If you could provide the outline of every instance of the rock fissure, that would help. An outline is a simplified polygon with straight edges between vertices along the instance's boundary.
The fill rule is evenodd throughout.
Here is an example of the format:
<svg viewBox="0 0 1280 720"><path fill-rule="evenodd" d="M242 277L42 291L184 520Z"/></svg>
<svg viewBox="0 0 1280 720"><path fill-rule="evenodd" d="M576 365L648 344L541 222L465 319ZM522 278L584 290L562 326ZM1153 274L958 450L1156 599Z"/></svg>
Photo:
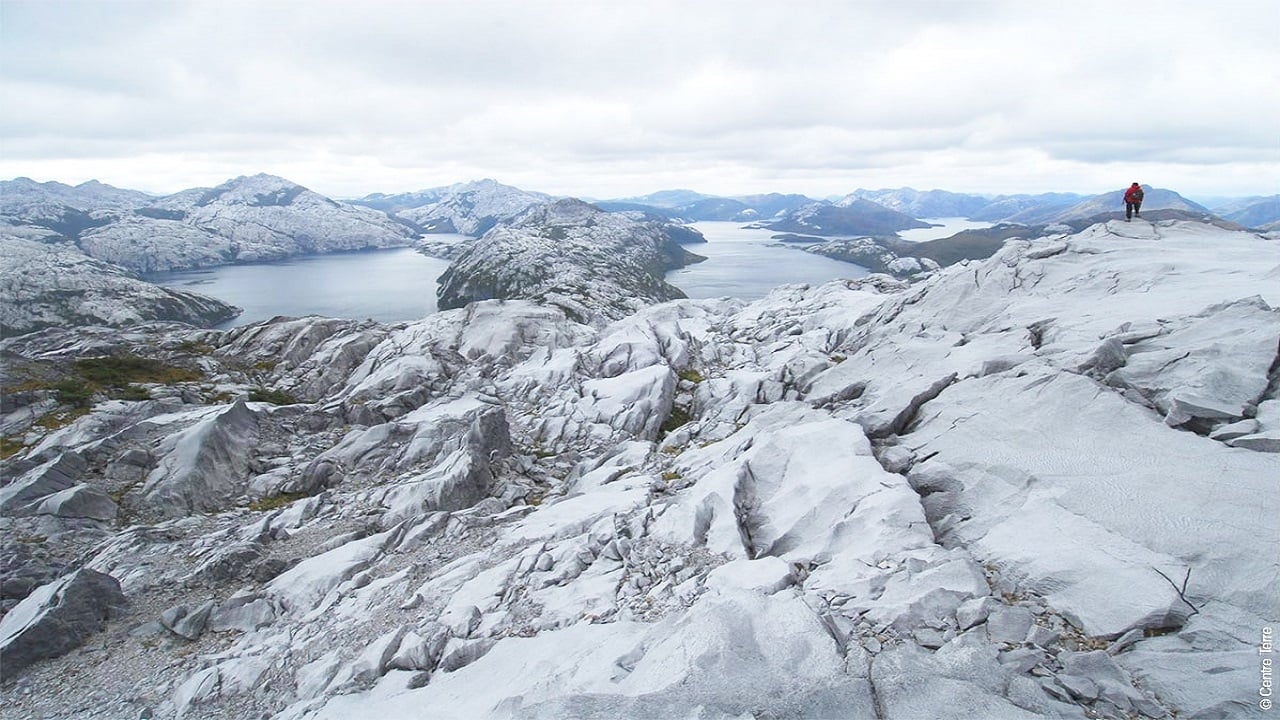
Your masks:
<svg viewBox="0 0 1280 720"><path fill-rule="evenodd" d="M73 717L95 707L108 715L198 719L232 715L304 720L362 715L409 717L428 706L446 716L671 716L699 706L709 714L854 717L1216 714L1255 690L1253 630L1274 612L1275 560L1251 550L1276 526L1264 503L1278 454L1261 450L1275 427L1276 313L1255 302L1219 302L1223 293L1269 292L1266 273L1223 259L1275 255L1267 240L1223 230L1208 253L1200 225L1164 227L1158 268L1140 239L1118 246L1101 230L1069 237L1072 253L1024 251L943 271L909 290L852 283L781 289L758 303L683 300L630 310L615 321L524 300L488 301L389 328L310 319L266 322L248 331L58 331L0 342L7 359L197 341L214 349L200 358L207 382L152 389L153 401L99 400L83 418L58 429L30 425L36 395L7 398L6 415L25 435L0 499L13 498L0 525L0 637L44 611L47 588L84 566L117 580L130 605L86 646L34 663L0 684L5 710L16 717ZM212 499L197 479L245 446L255 456L211 475L236 481L207 513L183 508L133 527L84 515L68 493L117 493L125 505L145 499L153 471L198 505ZM307 399L288 405L227 400L267 381ZM1218 443L1168 430L1169 407L1213 428ZM695 412L656 443L656 419L681 403ZM19 498L18 487L37 487L61 455L67 481ZM258 434L233 442L214 428L251 418Z"/></svg>

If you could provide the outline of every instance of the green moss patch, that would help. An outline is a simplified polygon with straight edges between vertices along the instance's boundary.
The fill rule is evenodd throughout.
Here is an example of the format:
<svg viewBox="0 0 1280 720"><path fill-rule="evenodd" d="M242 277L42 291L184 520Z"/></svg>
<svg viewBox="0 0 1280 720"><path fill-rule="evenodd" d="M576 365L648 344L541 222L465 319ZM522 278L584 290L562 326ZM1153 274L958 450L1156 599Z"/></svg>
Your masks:
<svg viewBox="0 0 1280 720"><path fill-rule="evenodd" d="M252 502L248 505L248 509L255 511L269 511L285 507L302 498L308 497L308 493L282 493L277 495L261 498Z"/></svg>
<svg viewBox="0 0 1280 720"><path fill-rule="evenodd" d="M198 371L169 365L153 359L127 354L82 359L75 361L74 366L77 374L86 381L101 387L119 388L135 383L152 383L168 385L199 380L203 377Z"/></svg>
<svg viewBox="0 0 1280 720"><path fill-rule="evenodd" d="M704 378L697 370L691 368L678 371L677 376L681 379L696 384L703 382Z"/></svg>
<svg viewBox="0 0 1280 720"><path fill-rule="evenodd" d="M250 390L248 397L249 401L254 402L265 402L277 405L286 405L295 404L299 402L298 398L284 391L257 387Z"/></svg>
<svg viewBox="0 0 1280 720"><path fill-rule="evenodd" d="M660 438L689 422L691 418L688 410L678 405L675 405L666 419L660 427Z"/></svg>
<svg viewBox="0 0 1280 720"><path fill-rule="evenodd" d="M26 447L21 441L8 437L0 437L0 459L7 458L21 451Z"/></svg>

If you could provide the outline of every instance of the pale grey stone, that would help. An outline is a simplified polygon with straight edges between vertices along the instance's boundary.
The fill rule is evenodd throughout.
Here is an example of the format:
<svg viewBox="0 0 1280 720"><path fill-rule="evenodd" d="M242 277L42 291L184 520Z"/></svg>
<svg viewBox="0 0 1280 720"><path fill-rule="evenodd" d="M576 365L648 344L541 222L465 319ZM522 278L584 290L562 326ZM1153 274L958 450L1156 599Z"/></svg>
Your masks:
<svg viewBox="0 0 1280 720"><path fill-rule="evenodd" d="M887 472L896 473L903 473L910 469L915 460L914 453L908 448L897 445L880 448L878 455L878 460Z"/></svg>
<svg viewBox="0 0 1280 720"><path fill-rule="evenodd" d="M1096 683L1087 677L1067 674L1059 674L1056 681L1074 698L1085 701L1092 701L1097 699L1099 695L1099 689Z"/></svg>
<svg viewBox="0 0 1280 720"><path fill-rule="evenodd" d="M188 614L189 608L185 605L176 605L168 608L160 614L159 621L163 626L172 631L179 621Z"/></svg>
<svg viewBox="0 0 1280 720"><path fill-rule="evenodd" d="M1077 368L1081 372L1099 378L1105 377L1109 373L1124 366L1128 358L1127 350L1120 340L1115 338L1110 338L1102 343L1088 359Z"/></svg>
<svg viewBox="0 0 1280 720"><path fill-rule="evenodd" d="M1060 633L1038 624L1033 624L1026 638L1026 642L1042 648L1049 648L1058 642L1060 638Z"/></svg>
<svg viewBox="0 0 1280 720"><path fill-rule="evenodd" d="M226 409L210 417L198 420L196 424L171 436L143 488L143 494L149 508L165 517L179 517L195 513L226 509L245 491L249 477L249 461L252 449L258 442L258 422L256 416L241 397Z"/></svg>
<svg viewBox="0 0 1280 720"><path fill-rule="evenodd" d="M449 633L439 626L434 626L423 636L415 632L409 632L402 638L399 648L389 662L389 667L404 670L433 671L439 662L449 638Z"/></svg>
<svg viewBox="0 0 1280 720"><path fill-rule="evenodd" d="M1240 421L1228 423L1219 426L1210 432L1209 437L1212 439L1224 442L1248 435L1258 432L1260 425L1256 419L1252 418L1248 418Z"/></svg>
<svg viewBox="0 0 1280 720"><path fill-rule="evenodd" d="M228 607L224 605L213 612L209 619L209 629L218 632L222 632L234 630L242 632L251 632L272 623L276 618L276 610L268 598L259 597L244 603Z"/></svg>
<svg viewBox="0 0 1280 720"><path fill-rule="evenodd" d="M107 494L92 486L81 484L46 497L40 503L36 510L36 514L56 516L60 518L73 519L79 518L106 521L114 520L118 511L117 505Z"/></svg>
<svg viewBox="0 0 1280 720"><path fill-rule="evenodd" d="M959 605L956 611L956 617L958 628L963 631L973 627L978 624L987 620L992 611L1002 605L999 601L989 596L968 599Z"/></svg>
<svg viewBox="0 0 1280 720"><path fill-rule="evenodd" d="M936 649L941 648L947 642L943 632L929 628L921 628L913 631L913 636L918 644L923 647L929 649Z"/></svg>
<svg viewBox="0 0 1280 720"><path fill-rule="evenodd" d="M439 664L439 669L444 672L450 672L458 670L476 661L489 652L498 641L496 638L485 638L465 640L455 638L450 640L444 649Z"/></svg>
<svg viewBox="0 0 1280 720"><path fill-rule="evenodd" d="M28 471L12 482L0 488L0 514L9 515L29 515L34 513L42 499L72 488L85 471L87 466L85 459L78 453L62 452L54 459Z"/></svg>
<svg viewBox="0 0 1280 720"><path fill-rule="evenodd" d="M174 623L170 628L175 634L189 641L195 641L203 632L216 603L211 600L206 602L194 610L184 615Z"/></svg>
<svg viewBox="0 0 1280 720"><path fill-rule="evenodd" d="M1011 669L1015 673L1025 673L1045 661L1047 657L1043 651L1032 648L1016 648L1012 650L1002 652L999 657L1000 663Z"/></svg>
<svg viewBox="0 0 1280 720"><path fill-rule="evenodd" d="M1063 666L1063 674L1086 678L1094 683L1098 689L1098 698L1109 702L1122 710L1128 710L1136 703L1144 699L1141 693L1136 690L1128 674L1103 649L1089 652L1065 652L1059 655L1059 659Z"/></svg>
<svg viewBox="0 0 1280 720"><path fill-rule="evenodd" d="M60 656L79 646L91 635L101 629L116 610L128 603L117 580L111 576L88 569L81 569L36 589L0 619L0 662L6 676L16 675L32 664L41 660Z"/></svg>
<svg viewBox="0 0 1280 720"><path fill-rule="evenodd" d="M1140 628L1133 628L1122 635L1114 641L1106 648L1106 652L1110 655L1115 655L1124 651L1144 638L1144 631Z"/></svg>
<svg viewBox="0 0 1280 720"><path fill-rule="evenodd" d="M1280 431L1271 431L1263 433L1258 433L1239 437L1226 441L1229 446L1267 453L1280 453Z"/></svg>
<svg viewBox="0 0 1280 720"><path fill-rule="evenodd" d="M989 637L994 642L1017 644L1025 641L1033 623L1033 614L1028 608L1017 606L1006 606L1002 605L993 609L987 619L986 629Z"/></svg>

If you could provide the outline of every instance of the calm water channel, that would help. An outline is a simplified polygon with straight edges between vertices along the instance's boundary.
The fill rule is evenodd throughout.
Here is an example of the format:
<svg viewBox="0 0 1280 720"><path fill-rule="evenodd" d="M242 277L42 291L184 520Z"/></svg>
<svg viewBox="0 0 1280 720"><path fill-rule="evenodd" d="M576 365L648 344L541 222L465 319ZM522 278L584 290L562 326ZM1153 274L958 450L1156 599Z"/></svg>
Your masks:
<svg viewBox="0 0 1280 720"><path fill-rule="evenodd" d="M147 280L168 287L202 293L241 307L245 312L222 327L236 327L281 315L294 316L316 315L393 322L417 319L436 310L437 279L448 266L448 261L427 257L409 248L313 256L276 262L225 266L200 270L148 275ZM820 283L835 279L860 277L868 273L862 267L803 252L795 247L782 246L771 238L775 231L743 229L740 222L701 222L693 224L709 242L687 247L709 260L669 273L666 279L692 298L734 297L748 300L761 298L778 285L793 283Z"/></svg>

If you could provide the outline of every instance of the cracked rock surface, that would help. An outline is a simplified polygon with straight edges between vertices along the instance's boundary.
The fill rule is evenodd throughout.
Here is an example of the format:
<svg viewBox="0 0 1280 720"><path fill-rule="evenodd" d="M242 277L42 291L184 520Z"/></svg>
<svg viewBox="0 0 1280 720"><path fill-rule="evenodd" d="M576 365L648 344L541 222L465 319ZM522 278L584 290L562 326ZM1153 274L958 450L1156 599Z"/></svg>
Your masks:
<svg viewBox="0 0 1280 720"><path fill-rule="evenodd" d="M150 400L105 400L58 430L25 421L47 397L6 409L6 433L21 440L0 491L2 642L73 573L90 571L115 580L127 602L65 654L2 673L0 718L337 718L445 718L686 717L1234 717L1256 712L1259 632L1280 620L1280 562L1264 546L1280 533L1277 351L1280 346L1280 248L1273 239L1185 221L1098 224L1077 234L1011 241L991 259L952 266L913 286L881 278L779 288L760 301L677 300L586 323L552 304L490 300L393 326L306 317L222 332L160 327L55 331L0 342L5 356L35 363L113 345L199 364L203 380L150 388ZM81 486L115 503L116 514L56 512L88 500L44 501ZM297 402L251 400L252 387L270 387Z"/></svg>

